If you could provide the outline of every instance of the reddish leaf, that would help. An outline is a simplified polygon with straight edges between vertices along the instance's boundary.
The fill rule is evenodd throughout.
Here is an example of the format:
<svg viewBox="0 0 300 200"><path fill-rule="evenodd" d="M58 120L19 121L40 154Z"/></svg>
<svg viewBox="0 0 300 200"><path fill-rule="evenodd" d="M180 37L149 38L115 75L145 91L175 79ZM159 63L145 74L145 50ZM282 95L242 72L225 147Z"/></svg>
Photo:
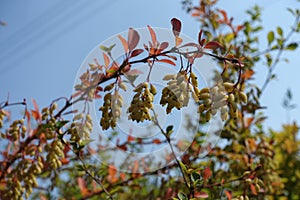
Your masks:
<svg viewBox="0 0 300 200"><path fill-rule="evenodd" d="M254 71L251 69L246 69L242 75L241 77L246 80L249 79L251 79L252 75L253 77Z"/></svg>
<svg viewBox="0 0 300 200"><path fill-rule="evenodd" d="M244 28L244 26L242 25L238 25L236 29L236 32L238 32Z"/></svg>
<svg viewBox="0 0 300 200"><path fill-rule="evenodd" d="M139 161L135 160L132 168L131 173L136 174L134 173L138 173L139 167Z"/></svg>
<svg viewBox="0 0 300 200"><path fill-rule="evenodd" d="M72 98L74 98L78 96L82 93L82 91L79 91L75 92L73 95L72 93Z"/></svg>
<svg viewBox="0 0 300 200"><path fill-rule="evenodd" d="M132 51L137 45L140 39L140 37L137 31L132 28L129 28L128 37L128 45L129 51Z"/></svg>
<svg viewBox="0 0 300 200"><path fill-rule="evenodd" d="M41 120L41 115L38 111L32 110L31 113L32 111L32 115L35 120Z"/></svg>
<svg viewBox="0 0 300 200"><path fill-rule="evenodd" d="M65 165L69 163L69 160L66 158L62 158L61 161L62 164Z"/></svg>
<svg viewBox="0 0 300 200"><path fill-rule="evenodd" d="M172 30L175 37L178 37L181 31L181 21L175 18L174 17L171 21L172 26Z"/></svg>
<svg viewBox="0 0 300 200"><path fill-rule="evenodd" d="M177 60L177 57L176 56L168 55L164 55L174 60Z"/></svg>
<svg viewBox="0 0 300 200"><path fill-rule="evenodd" d="M88 190L86 186L86 184L83 178L79 177L77 179L79 190L80 188L81 194L82 196L86 196L88 194Z"/></svg>
<svg viewBox="0 0 300 200"><path fill-rule="evenodd" d="M141 52L142 54L144 50L142 49L136 49L132 51L130 57L132 57L130 58L135 57L141 54Z"/></svg>
<svg viewBox="0 0 300 200"><path fill-rule="evenodd" d="M120 175L119 175L122 181L125 181L126 179L126 174L124 172L120 172Z"/></svg>
<svg viewBox="0 0 300 200"><path fill-rule="evenodd" d="M223 15L224 19L221 21L219 22L229 24L230 23L228 19L226 11L219 9L217 10Z"/></svg>
<svg viewBox="0 0 300 200"><path fill-rule="evenodd" d="M35 99L32 99L32 101L35 111L38 111L39 109L37 103Z"/></svg>
<svg viewBox="0 0 300 200"><path fill-rule="evenodd" d="M250 188L253 195L258 195L257 191L254 185L255 184L250 184Z"/></svg>
<svg viewBox="0 0 300 200"><path fill-rule="evenodd" d="M178 46L183 42L182 38L178 37L176 37L175 40L175 45Z"/></svg>
<svg viewBox="0 0 300 200"><path fill-rule="evenodd" d="M222 47L220 43L219 45L219 43L215 41L212 41L208 43L204 46L204 48L209 49L215 50L216 49Z"/></svg>
<svg viewBox="0 0 300 200"><path fill-rule="evenodd" d="M153 141L153 144L161 144L161 140L159 139L153 139L152 143Z"/></svg>
<svg viewBox="0 0 300 200"><path fill-rule="evenodd" d="M112 64L114 65L110 67L106 72L106 74L108 77L114 74L115 72L116 74L116 71L120 68L114 64Z"/></svg>
<svg viewBox="0 0 300 200"><path fill-rule="evenodd" d="M204 37L200 42L200 45L203 46L205 44L206 40Z"/></svg>
<svg viewBox="0 0 300 200"><path fill-rule="evenodd" d="M126 40L124 39L125 38L120 35L118 35L118 39L119 38L121 42L125 52L128 52L128 44Z"/></svg>
<svg viewBox="0 0 300 200"><path fill-rule="evenodd" d="M202 46L204 45L201 43L202 39L202 35L203 31L201 29L198 34L198 43Z"/></svg>
<svg viewBox="0 0 300 200"><path fill-rule="evenodd" d="M105 53L103 53L103 57L106 70L107 69L110 63L110 60L107 54Z"/></svg>
<svg viewBox="0 0 300 200"><path fill-rule="evenodd" d="M173 65L174 66L176 66L176 64L172 61L168 59L160 59L162 60L158 60L157 62L161 62Z"/></svg>
<svg viewBox="0 0 300 200"><path fill-rule="evenodd" d="M203 199L208 198L209 198L209 195L205 192L200 192L202 191L198 192L195 192L194 197L199 198L205 198Z"/></svg>
<svg viewBox="0 0 300 200"><path fill-rule="evenodd" d="M40 200L48 200L48 199L44 194L40 193L39 196Z"/></svg>
<svg viewBox="0 0 300 200"><path fill-rule="evenodd" d="M117 173L116 167L113 165L109 165L108 172L109 175L113 177L115 177Z"/></svg>
<svg viewBox="0 0 300 200"><path fill-rule="evenodd" d="M129 143L133 141L135 141L135 137L131 136L133 135L128 135L127 139L127 143L128 141Z"/></svg>
<svg viewBox="0 0 300 200"><path fill-rule="evenodd" d="M212 172L209 167L206 167L204 171L203 172L203 179L206 180L212 176Z"/></svg>
<svg viewBox="0 0 300 200"><path fill-rule="evenodd" d="M231 200L232 198L232 196L230 192L226 190L224 191L226 196L227 196L228 200Z"/></svg>
<svg viewBox="0 0 300 200"><path fill-rule="evenodd" d="M151 26L147 25L149 26L147 26L150 33L151 38L152 40L152 44L155 45L156 45L157 42L156 35L155 31L153 30Z"/></svg>
<svg viewBox="0 0 300 200"><path fill-rule="evenodd" d="M160 48L160 51L162 51L166 49L168 47L169 43L167 42L162 42L159 48Z"/></svg>

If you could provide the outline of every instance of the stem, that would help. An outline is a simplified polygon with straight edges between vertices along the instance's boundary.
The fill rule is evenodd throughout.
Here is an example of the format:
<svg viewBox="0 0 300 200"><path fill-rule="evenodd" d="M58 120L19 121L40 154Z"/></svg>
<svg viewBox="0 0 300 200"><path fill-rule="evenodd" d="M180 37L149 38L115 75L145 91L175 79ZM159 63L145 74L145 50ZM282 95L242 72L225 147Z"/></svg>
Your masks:
<svg viewBox="0 0 300 200"><path fill-rule="evenodd" d="M165 137L169 146L170 146L171 151L174 157L178 167L179 167L181 173L184 180L185 184L191 194L190 188L191 189L188 183L188 180L187 180L184 172L180 164L180 162L176 156L173 146L171 143L171 141L168 135L167 134L162 128L157 119L156 114L154 110L155 109L152 109L154 116L154 118L153 123L159 128L161 132Z"/></svg>
<svg viewBox="0 0 300 200"><path fill-rule="evenodd" d="M85 171L95 182L99 185L109 198L110 200L114 200L113 199L112 195L109 192L104 186L100 180L91 174L91 173L85 163L79 155L77 155L78 159L80 160Z"/></svg>
<svg viewBox="0 0 300 200"><path fill-rule="evenodd" d="M268 74L261 88L261 92L262 94L271 80L272 74L280 60L280 58L282 54L286 43L291 37L295 32L296 30L295 26L297 28L300 16L299 14L296 18L293 26L287 35L285 39L283 39L283 43L278 52L276 56L276 58L273 64L269 67Z"/></svg>

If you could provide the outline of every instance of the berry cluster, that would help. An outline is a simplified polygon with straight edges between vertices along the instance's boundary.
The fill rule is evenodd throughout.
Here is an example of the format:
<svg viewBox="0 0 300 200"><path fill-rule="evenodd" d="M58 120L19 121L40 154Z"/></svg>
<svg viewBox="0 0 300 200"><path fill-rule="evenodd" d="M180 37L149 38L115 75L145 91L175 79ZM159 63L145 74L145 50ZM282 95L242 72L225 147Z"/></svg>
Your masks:
<svg viewBox="0 0 300 200"><path fill-rule="evenodd" d="M150 83L150 87L149 89L149 85L146 81L136 87L134 90L135 94L132 100L127 112L129 113L129 119L134 120L132 121L142 122L145 120L151 120L150 109L154 108L153 107L154 96L156 93L156 89L154 85Z"/></svg>

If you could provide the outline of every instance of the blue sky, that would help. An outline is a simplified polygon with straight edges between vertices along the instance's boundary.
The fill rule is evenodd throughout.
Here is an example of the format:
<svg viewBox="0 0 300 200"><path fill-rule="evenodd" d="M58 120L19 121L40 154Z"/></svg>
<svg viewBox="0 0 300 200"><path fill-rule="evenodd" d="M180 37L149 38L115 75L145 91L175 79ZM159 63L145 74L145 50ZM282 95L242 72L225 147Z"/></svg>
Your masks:
<svg viewBox="0 0 300 200"><path fill-rule="evenodd" d="M170 28L170 18L177 17L183 22L183 33L195 38L198 32L199 24L181 9L180 1L168 0L161 1L121 0L112 1L108 0L73 1L45 0L38 1L34 0L21 1L13 0L0 0L0 20L7 22L7 27L0 26L0 99L4 100L9 92L11 101L35 98L41 107L48 105L52 99L62 96L70 96L76 73L84 59L93 48L102 41L113 35L126 30L130 27L138 28L144 27L148 24L155 27ZM268 126L279 129L281 124L286 121L286 114L281 104L286 89L291 88L294 95L294 103L300 102L300 95L299 90L300 80L298 76L300 59L298 49L297 51L283 55L291 59L289 63L281 62L276 70L279 79L272 82L267 89L263 97L263 104L268 106L266 113L269 117L267 122ZM256 3L264 7L262 17L265 31L271 29L275 30L276 26L283 26L286 33L293 21L286 9L287 7L300 8L300 4L293 0L288 1L284 0L260 0L244 1L220 0L220 4L238 22L242 22L245 18L244 10L249 8ZM264 66L258 65L259 72L256 76L258 84L262 84L267 71ZM300 114L299 106L291 112L291 119L297 119ZM299 34L294 40L300 41Z"/></svg>

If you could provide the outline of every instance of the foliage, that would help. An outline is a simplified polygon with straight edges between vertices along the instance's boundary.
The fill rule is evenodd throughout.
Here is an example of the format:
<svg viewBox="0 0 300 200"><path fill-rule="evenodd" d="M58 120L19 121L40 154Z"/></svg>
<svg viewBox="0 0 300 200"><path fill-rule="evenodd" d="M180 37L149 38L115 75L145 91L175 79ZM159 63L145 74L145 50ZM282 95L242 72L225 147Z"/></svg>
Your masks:
<svg viewBox="0 0 300 200"><path fill-rule="evenodd" d="M152 40L142 48L137 47L141 37L136 29L129 28L127 40L122 35L118 36L124 50L123 61L116 60L112 53L116 45L100 46L104 63L90 63L89 68L80 77L81 82L76 85L74 94L69 98L64 97L53 100L50 105L40 110L36 101L32 100L33 109L29 110L29 104L25 99L20 102L12 102L8 99L0 104L1 151L0 164L0 199L19 199L23 198L40 199L124 199L256 199L299 199L300 162L299 157L300 144L297 136L299 127L295 123L283 125L282 131L266 130L263 123L266 118L263 112L264 107L259 100L269 83L275 76L274 71L284 51L297 50L298 44L290 40L292 35L300 33L299 10L288 10L296 20L289 33L285 34L281 27L269 31L265 38L267 46L263 49L258 45L261 39L259 35L263 27L260 17L262 11L257 6L247 11L249 19L237 26L225 10L217 8L217 0L202 0L198 6L192 6L191 1L184 1L183 5L191 15L201 23L197 43L186 43L181 36L182 23L174 17L171 21L172 31L174 38L174 47L165 41L159 41L159 36L151 26L147 27ZM128 166L130 173L118 170L113 164L103 165L93 160L93 154L102 154L108 156L107 147L100 144L96 147L89 145L94 122L91 116L88 104L94 101L102 103L99 109L101 114L100 125L103 130L113 130L119 122L124 103L121 91L129 91L127 82L132 86L133 95L128 110L128 118L136 123L151 122L160 130L163 139L148 140L129 136L124 140L118 142L117 148L125 151L139 146L167 144L171 151L170 159L175 161L154 171L146 170L151 163L134 162L122 163ZM175 124L163 127L154 110L154 102L156 98L168 116L175 110L180 110L192 103L197 104L199 115L198 123L205 125L215 116L219 116L225 124L221 132L219 141L215 146L209 145L204 146L205 133L197 129L195 139L181 157L176 157L176 148L180 148L180 143L176 144L172 143ZM196 61L205 57L211 57L218 63L219 69L212 86L201 88L198 83L198 77L193 70ZM151 80L151 71L158 62L177 69L175 74L165 74L163 80L168 85L160 91ZM267 68L267 76L262 86L256 85L254 76L257 68L262 62ZM146 80L138 84L134 82L141 73L133 67L140 63L146 63L149 70ZM19 106L24 108L21 118L16 120L8 108ZM289 109L295 106L289 103L292 96L289 90L283 105ZM209 152L205 159L198 158L203 148ZM73 106L82 103L82 110L74 110ZM114 132L109 137L118 138L118 132ZM198 127L191 122L190 128Z"/></svg>

